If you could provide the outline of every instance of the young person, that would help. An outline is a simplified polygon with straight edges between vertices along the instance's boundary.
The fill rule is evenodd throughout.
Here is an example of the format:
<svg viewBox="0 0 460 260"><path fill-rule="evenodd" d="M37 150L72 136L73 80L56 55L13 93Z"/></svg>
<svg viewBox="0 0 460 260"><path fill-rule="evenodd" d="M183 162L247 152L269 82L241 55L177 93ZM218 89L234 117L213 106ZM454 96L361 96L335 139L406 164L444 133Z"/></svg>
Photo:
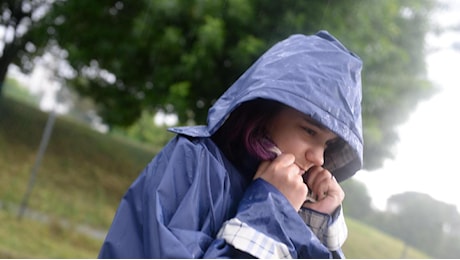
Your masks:
<svg viewBox="0 0 460 260"><path fill-rule="evenodd" d="M105 258L322 258L343 257L340 247L346 239L347 233L341 206L345 195L338 182L349 178L362 166L361 93L361 60L325 30L313 35L293 35L270 48L222 95L210 109L206 126L180 127L169 129L177 134L152 161L130 187L121 202L98 257Z"/></svg>

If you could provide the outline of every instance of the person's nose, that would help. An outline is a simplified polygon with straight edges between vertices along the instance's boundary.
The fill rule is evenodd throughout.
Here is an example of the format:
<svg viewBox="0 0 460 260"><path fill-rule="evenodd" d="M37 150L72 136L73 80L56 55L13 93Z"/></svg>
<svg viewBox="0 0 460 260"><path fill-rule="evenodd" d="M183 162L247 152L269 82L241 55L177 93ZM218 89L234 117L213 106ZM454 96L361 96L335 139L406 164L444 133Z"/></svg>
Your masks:
<svg viewBox="0 0 460 260"><path fill-rule="evenodd" d="M306 153L306 159L310 162L314 164L316 166L322 166L324 163L324 152L325 148L323 146L317 145L309 148Z"/></svg>

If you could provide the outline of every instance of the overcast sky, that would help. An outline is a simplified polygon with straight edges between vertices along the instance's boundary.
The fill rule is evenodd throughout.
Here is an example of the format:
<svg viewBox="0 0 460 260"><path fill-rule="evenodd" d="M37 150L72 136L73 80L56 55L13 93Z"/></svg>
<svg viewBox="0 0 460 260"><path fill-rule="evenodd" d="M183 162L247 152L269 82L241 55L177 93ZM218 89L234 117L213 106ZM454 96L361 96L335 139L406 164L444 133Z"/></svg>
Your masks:
<svg viewBox="0 0 460 260"><path fill-rule="evenodd" d="M421 102L412 114L408 122L399 127L400 141L396 148L397 155L395 160L387 160L382 169L370 172L364 171L358 172L355 178L365 183L374 203L378 208L383 209L386 205L386 201L391 195L409 191L423 192L438 200L451 204L455 204L460 212L460 188L457 180L460 175L460 167L455 163L460 162L460 123L460 52L451 48L454 42L460 43L460 33L449 33L438 36L431 35L428 39L429 46L440 48L427 56L428 75L430 79L441 91L428 100ZM442 0L451 6L448 10L435 16L438 22L444 24L460 24L460 1L452 0Z"/></svg>

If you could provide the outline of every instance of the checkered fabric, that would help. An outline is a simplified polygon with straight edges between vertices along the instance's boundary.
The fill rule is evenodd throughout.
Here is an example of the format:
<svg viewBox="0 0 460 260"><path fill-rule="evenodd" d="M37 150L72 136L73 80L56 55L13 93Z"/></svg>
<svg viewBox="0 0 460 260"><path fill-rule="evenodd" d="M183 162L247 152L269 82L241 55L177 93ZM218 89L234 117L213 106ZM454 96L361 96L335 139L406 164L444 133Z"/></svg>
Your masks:
<svg viewBox="0 0 460 260"><path fill-rule="evenodd" d="M286 245L273 239L262 233L250 227L236 218L234 218L224 223L224 224L217 236L218 238L222 238L229 244L240 250L248 253L258 258L267 259L271 259L275 258L282 259L290 259L292 258Z"/></svg>
<svg viewBox="0 0 460 260"><path fill-rule="evenodd" d="M327 169L331 172L333 173L336 169L343 167L349 163L354 159L355 154L352 148L352 147L347 144L342 140L336 144L332 147L328 148L324 155L324 165L323 167Z"/></svg>
<svg viewBox="0 0 460 260"><path fill-rule="evenodd" d="M336 211L332 219L332 223L329 225L328 224L330 216L319 213L305 208L301 208L299 214L304 221L311 229L316 235L321 242L331 251L335 251L341 248L346 240L348 233L348 231L343 214L341 205Z"/></svg>

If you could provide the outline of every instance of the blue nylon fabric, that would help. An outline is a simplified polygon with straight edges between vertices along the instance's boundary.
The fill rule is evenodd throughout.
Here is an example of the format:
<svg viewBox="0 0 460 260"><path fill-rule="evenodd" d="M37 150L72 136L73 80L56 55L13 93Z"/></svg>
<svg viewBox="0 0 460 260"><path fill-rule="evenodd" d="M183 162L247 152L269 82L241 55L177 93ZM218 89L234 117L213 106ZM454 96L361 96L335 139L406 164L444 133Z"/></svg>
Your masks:
<svg viewBox="0 0 460 260"><path fill-rule="evenodd" d="M209 111L207 126L171 128L177 134L149 164L127 191L121 202L100 252L99 258L248 258L252 256L236 249L216 236L225 221L235 217L255 229L286 245L293 258L329 258L333 256L304 223L283 195L268 183L262 180L252 181L252 173L240 173L225 157L209 137L220 127L231 112L243 102L257 98L273 99L293 107L317 120L340 136L351 149L353 153L349 161L332 172L339 181L351 177L362 165L362 140L360 106L361 99L360 70L362 65L360 59L324 30L313 36L294 35L271 48L258 60L221 96Z"/></svg>

